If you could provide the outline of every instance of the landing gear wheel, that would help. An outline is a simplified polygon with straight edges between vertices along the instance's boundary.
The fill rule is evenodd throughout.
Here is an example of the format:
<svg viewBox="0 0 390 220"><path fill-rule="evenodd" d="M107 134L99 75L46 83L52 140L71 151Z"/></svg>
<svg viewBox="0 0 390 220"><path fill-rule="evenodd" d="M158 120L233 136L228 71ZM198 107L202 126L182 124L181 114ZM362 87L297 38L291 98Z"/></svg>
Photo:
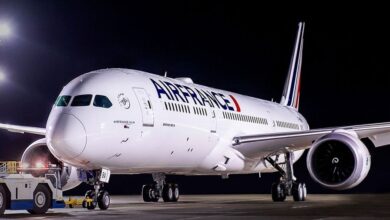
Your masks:
<svg viewBox="0 0 390 220"><path fill-rule="evenodd" d="M306 201L307 194L307 190L306 185L305 183L300 184L302 185L303 196L303 200L301 201Z"/></svg>
<svg viewBox="0 0 390 220"><path fill-rule="evenodd" d="M173 200L171 201L176 202L178 201L180 196L179 187L177 184L173 184Z"/></svg>
<svg viewBox="0 0 390 220"><path fill-rule="evenodd" d="M151 198L151 202L158 202L160 198L160 194L158 189L157 188L156 184L152 184L151 186L151 190L152 189L150 194Z"/></svg>
<svg viewBox="0 0 390 220"><path fill-rule="evenodd" d="M304 183L294 183L293 185L292 192L292 196L293 194L294 201L305 201L307 193L306 186Z"/></svg>
<svg viewBox="0 0 390 220"><path fill-rule="evenodd" d="M283 185L279 183L273 183L272 185L271 192L272 196L272 200L275 202L282 202L286 200L286 195Z"/></svg>
<svg viewBox="0 0 390 220"><path fill-rule="evenodd" d="M101 190L98 195L97 199L98 207L102 210L107 210L109 208L110 204L110 196L108 192L104 190Z"/></svg>
<svg viewBox="0 0 390 220"><path fill-rule="evenodd" d="M95 201L91 202L86 202L88 201L84 200L82 205L83 207L88 209L89 210L94 210L96 207L96 203ZM85 195L85 199L94 199L95 195L95 191L93 190L88 190Z"/></svg>
<svg viewBox="0 0 390 220"><path fill-rule="evenodd" d="M292 193L294 201L303 201L303 191L302 184L300 183L293 183L292 189Z"/></svg>
<svg viewBox="0 0 390 220"><path fill-rule="evenodd" d="M174 188L172 184L164 184L162 193L162 197L164 202L173 202L174 197L173 193L174 195Z"/></svg>
<svg viewBox="0 0 390 220"><path fill-rule="evenodd" d="M143 185L142 190L142 194L144 202L151 202L151 194L152 188L151 190L151 185L147 184L148 185Z"/></svg>
<svg viewBox="0 0 390 220"><path fill-rule="evenodd" d="M4 214L7 204L7 199L6 192L3 186L1 184L0 186L0 216Z"/></svg>
<svg viewBox="0 0 390 220"><path fill-rule="evenodd" d="M156 193L155 185L149 184L145 184L147 185L143 185L142 192L143 200L146 202L158 202L159 198L159 197Z"/></svg>
<svg viewBox="0 0 390 220"><path fill-rule="evenodd" d="M27 210L29 213L34 214L42 214L46 213L50 206L51 199L50 196L50 192L47 186L42 184L39 184L36 188L33 195L33 209Z"/></svg>
<svg viewBox="0 0 390 220"><path fill-rule="evenodd" d="M87 203L86 206L87 209L90 210L94 210L96 207L96 203L94 202L90 202L92 203Z"/></svg>

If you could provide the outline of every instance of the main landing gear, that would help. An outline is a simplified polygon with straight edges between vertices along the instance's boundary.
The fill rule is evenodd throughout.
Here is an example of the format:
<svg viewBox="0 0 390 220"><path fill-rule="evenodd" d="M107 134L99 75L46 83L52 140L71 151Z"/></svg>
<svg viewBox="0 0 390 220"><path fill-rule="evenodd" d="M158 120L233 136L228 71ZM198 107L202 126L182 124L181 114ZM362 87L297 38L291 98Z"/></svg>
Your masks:
<svg viewBox="0 0 390 220"><path fill-rule="evenodd" d="M281 175L280 181L272 184L271 192L273 201L277 202L281 202L285 201L287 196L293 196L294 201L306 201L307 191L305 183L301 183L297 182L293 172L293 153L288 151L285 155L285 159L286 163L283 167L270 157L264 159L269 162L274 168L278 170Z"/></svg>
<svg viewBox="0 0 390 220"><path fill-rule="evenodd" d="M149 184L143 185L142 189L142 193L143 199L146 202L158 202L158 200L162 197L164 202L177 202L179 198L179 188L177 184L170 183L166 183L165 180L165 174L161 173L154 173L156 174L152 174L154 182L153 184Z"/></svg>
<svg viewBox="0 0 390 220"><path fill-rule="evenodd" d="M85 198L82 204L82 208L86 208L89 210L93 210L97 207L98 207L102 210L106 210L109 208L110 204L110 196L108 192L106 190L102 189L104 186L104 182L100 181L102 180L102 176L107 175L104 171L97 170L95 171L90 171L86 172L87 178L86 184L87 183L94 186L94 190L88 190L85 194Z"/></svg>

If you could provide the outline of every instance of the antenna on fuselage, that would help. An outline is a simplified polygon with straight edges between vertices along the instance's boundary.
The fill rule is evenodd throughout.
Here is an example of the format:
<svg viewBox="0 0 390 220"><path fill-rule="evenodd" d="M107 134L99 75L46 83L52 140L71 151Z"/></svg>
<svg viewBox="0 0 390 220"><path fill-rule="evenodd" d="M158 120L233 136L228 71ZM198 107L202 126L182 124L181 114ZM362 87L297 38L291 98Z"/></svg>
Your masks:
<svg viewBox="0 0 390 220"><path fill-rule="evenodd" d="M164 77L167 77L168 72L166 70L164 73Z"/></svg>

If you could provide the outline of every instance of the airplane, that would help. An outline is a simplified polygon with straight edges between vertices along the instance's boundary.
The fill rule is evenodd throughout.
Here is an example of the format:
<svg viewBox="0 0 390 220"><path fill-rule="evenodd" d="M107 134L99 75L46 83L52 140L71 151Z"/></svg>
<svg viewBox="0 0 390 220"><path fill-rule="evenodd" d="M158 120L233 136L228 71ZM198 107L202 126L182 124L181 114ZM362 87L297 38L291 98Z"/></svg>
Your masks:
<svg viewBox="0 0 390 220"><path fill-rule="evenodd" d="M285 201L287 196L292 196L294 201L305 201L307 194L306 184L298 181L294 174L293 164L308 150L306 161L309 173L316 182L326 188L337 190L345 190L356 186L364 180L370 170L371 160L368 146L380 147L390 143L390 123L380 123L317 129L310 129L307 121L298 111L299 107L303 44L305 23L300 21L286 81L280 103L260 99L196 84L189 77L171 78L136 70L116 68L95 70L84 74L72 80L63 88L53 106L45 128L4 124L0 124L0 128L13 132L38 134L43 137L26 148L21 159L23 166L31 167L51 163L61 167L61 181L63 190L69 190L83 182L94 186L94 190L87 191L85 197L92 198L94 202L86 205L89 210L98 207L103 210L109 208L111 195L102 187L108 183L111 174L152 174L154 182L142 186L142 195L144 202L158 202L161 197L164 202L177 202L180 196L178 184L166 181L166 175L216 175L226 178L233 174L245 174L279 172L280 180L271 185L272 200L276 202Z"/></svg>

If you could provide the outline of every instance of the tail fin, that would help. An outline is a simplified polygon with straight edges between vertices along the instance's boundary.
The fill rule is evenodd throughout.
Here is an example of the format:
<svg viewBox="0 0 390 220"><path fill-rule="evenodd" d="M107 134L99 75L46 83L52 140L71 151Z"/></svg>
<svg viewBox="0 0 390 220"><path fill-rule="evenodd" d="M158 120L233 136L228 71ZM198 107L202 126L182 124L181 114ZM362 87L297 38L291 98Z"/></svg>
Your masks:
<svg viewBox="0 0 390 220"><path fill-rule="evenodd" d="M295 44L290 64L288 75L286 80L282 97L280 103L283 105L292 107L298 109L299 105L300 89L300 78L301 74L302 58L303 43L304 37L303 39L305 23L301 21L298 25L298 30Z"/></svg>

